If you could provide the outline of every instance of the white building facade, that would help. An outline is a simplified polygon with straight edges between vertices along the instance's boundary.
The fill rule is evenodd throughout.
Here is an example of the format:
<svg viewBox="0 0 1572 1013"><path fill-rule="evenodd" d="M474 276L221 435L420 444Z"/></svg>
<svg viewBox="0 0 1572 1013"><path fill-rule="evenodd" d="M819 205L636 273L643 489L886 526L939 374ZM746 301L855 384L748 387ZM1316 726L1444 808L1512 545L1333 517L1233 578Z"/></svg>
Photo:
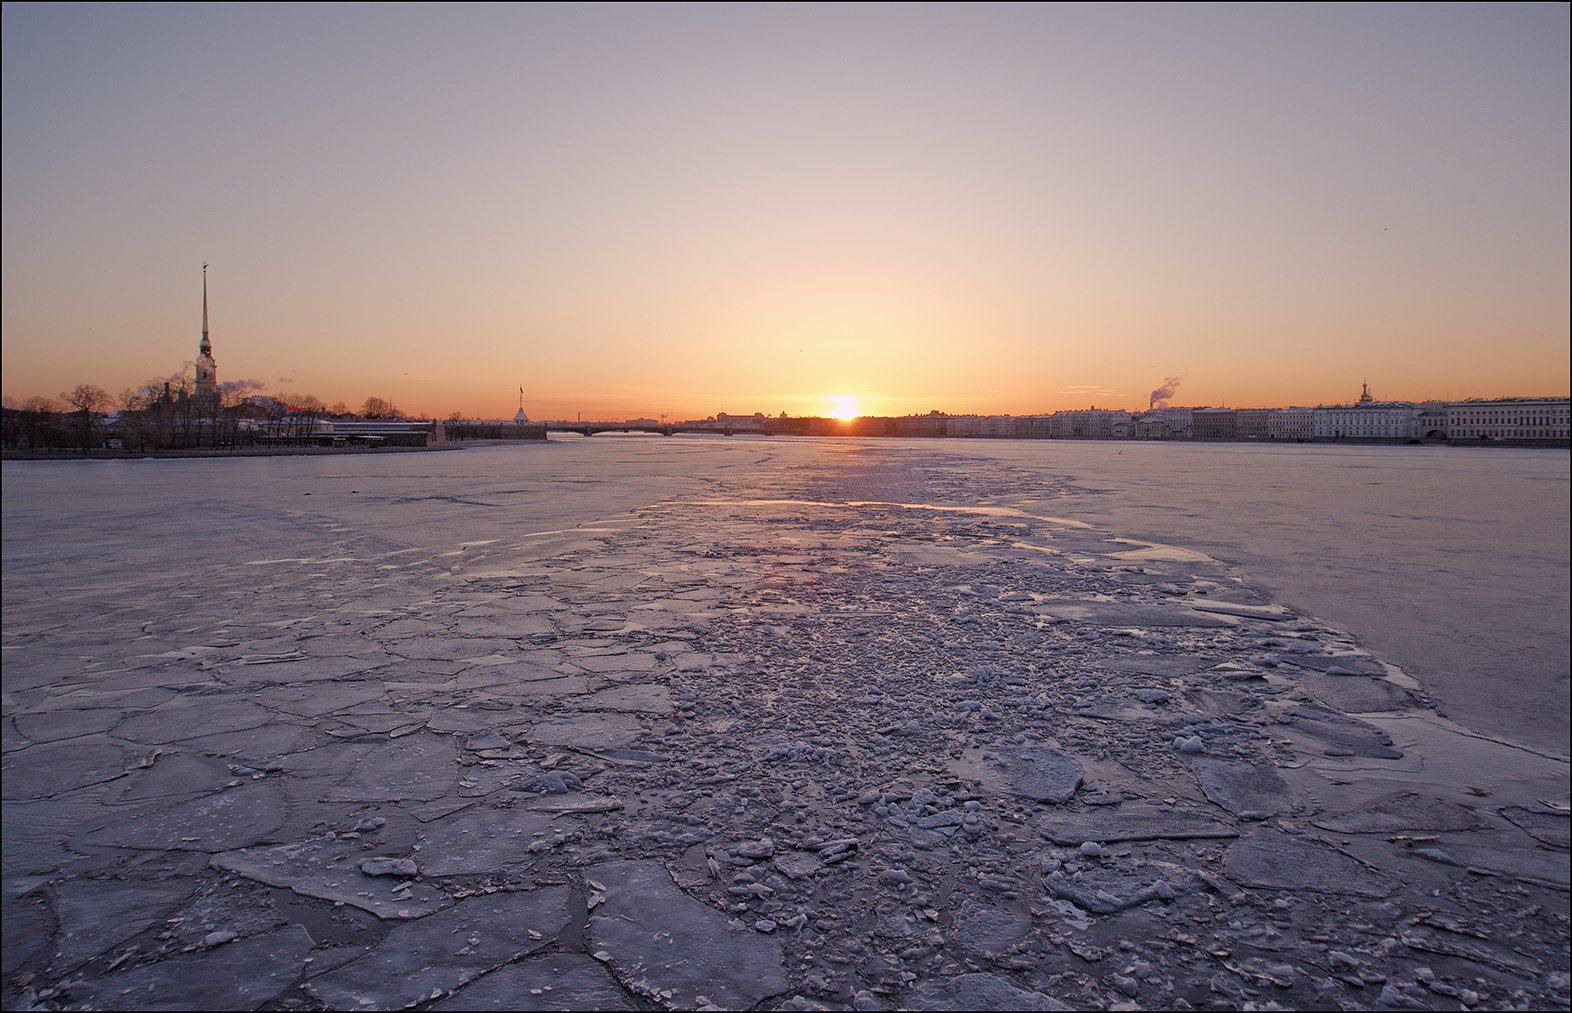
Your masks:
<svg viewBox="0 0 1572 1013"><path fill-rule="evenodd" d="M1410 439L1418 436L1418 419L1422 409L1413 403L1369 401L1347 406L1317 407L1314 411L1314 434L1316 439Z"/></svg>
<svg viewBox="0 0 1572 1013"><path fill-rule="evenodd" d="M1452 440L1486 439L1509 440L1568 440L1572 431L1572 423L1569 419L1569 407L1572 403L1568 398L1506 398L1497 400L1456 402L1447 405L1447 437Z"/></svg>
<svg viewBox="0 0 1572 1013"><path fill-rule="evenodd" d="M1137 426L1137 434L1147 438L1192 439L1194 434L1194 408L1170 408L1149 409L1142 417L1141 424Z"/></svg>

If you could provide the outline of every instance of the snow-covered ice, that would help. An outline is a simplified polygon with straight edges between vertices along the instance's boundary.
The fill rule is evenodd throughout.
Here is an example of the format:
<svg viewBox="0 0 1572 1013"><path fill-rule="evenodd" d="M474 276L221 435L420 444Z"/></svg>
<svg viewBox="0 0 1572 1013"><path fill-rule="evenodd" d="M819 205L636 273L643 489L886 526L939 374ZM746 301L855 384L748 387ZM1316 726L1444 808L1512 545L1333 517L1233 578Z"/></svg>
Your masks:
<svg viewBox="0 0 1572 1013"><path fill-rule="evenodd" d="M4 465L4 997L7 1008L648 1008L1297 1008L1566 1006L1568 999L1567 712L1543 713L1566 693L1566 457L1553 452L1142 446L1044 444L601 437L426 455ZM1498 511L1518 541L1499 537L1472 482L1514 508L1538 493L1557 526ZM1559 625L1479 603L1483 583L1506 603L1561 610ZM1483 656L1509 690L1471 689L1461 670ZM1339 508L1304 497L1354 482L1361 496ZM1389 632L1396 593L1407 593L1415 630ZM1480 698L1533 714L1476 714Z"/></svg>

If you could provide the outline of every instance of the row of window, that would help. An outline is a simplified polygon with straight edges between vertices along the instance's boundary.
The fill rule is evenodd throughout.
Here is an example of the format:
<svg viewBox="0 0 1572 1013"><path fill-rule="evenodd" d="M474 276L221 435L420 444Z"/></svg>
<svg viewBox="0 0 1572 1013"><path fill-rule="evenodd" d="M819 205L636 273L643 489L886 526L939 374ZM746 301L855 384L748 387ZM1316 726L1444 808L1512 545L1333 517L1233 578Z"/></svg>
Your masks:
<svg viewBox="0 0 1572 1013"><path fill-rule="evenodd" d="M1450 435L1456 438L1491 436L1507 438L1542 439L1566 439L1572 431L1566 428L1548 429L1544 428L1522 429L1504 429L1500 427L1491 427L1477 426L1452 430Z"/></svg>

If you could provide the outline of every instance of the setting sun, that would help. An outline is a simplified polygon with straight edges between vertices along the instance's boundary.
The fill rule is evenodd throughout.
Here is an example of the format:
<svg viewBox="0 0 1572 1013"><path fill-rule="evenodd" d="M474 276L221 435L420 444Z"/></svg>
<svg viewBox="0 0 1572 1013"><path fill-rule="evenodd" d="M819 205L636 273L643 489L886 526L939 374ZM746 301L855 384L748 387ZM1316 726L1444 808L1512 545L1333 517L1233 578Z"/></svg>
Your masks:
<svg viewBox="0 0 1572 1013"><path fill-rule="evenodd" d="M849 421L859 417L859 398L847 395L838 395L830 398L830 405L829 416L844 421Z"/></svg>

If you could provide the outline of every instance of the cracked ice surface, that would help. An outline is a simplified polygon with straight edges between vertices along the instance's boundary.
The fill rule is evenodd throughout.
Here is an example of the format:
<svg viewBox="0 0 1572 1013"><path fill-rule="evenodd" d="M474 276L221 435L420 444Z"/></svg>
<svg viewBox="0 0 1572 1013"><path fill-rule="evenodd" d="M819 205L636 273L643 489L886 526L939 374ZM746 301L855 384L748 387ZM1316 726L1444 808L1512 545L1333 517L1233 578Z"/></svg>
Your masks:
<svg viewBox="0 0 1572 1013"><path fill-rule="evenodd" d="M1568 996L1566 760L1473 733L1430 711L1425 688L1341 630L1285 605L1207 555L1056 517L1051 501L1078 502L1073 484L998 451L965 453L950 443L594 440L445 454L6 466L4 597L4 996L7 1007L310 1008L960 1008L1565 1006Z"/></svg>

